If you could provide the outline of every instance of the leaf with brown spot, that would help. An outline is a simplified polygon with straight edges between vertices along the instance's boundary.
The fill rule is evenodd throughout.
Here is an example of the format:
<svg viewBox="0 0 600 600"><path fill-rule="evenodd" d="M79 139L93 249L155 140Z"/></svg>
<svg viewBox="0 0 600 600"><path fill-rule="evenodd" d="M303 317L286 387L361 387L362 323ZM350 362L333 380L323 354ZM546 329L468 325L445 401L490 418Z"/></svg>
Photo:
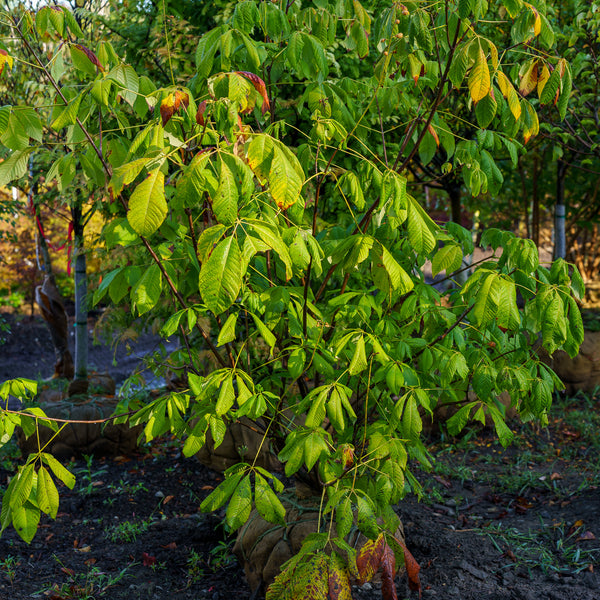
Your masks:
<svg viewBox="0 0 600 600"><path fill-rule="evenodd" d="M351 588L346 565L344 560L335 552L333 552L330 558L328 583L329 589L329 600L352 600Z"/></svg>
<svg viewBox="0 0 600 600"><path fill-rule="evenodd" d="M356 561L359 574L359 581L360 585L371 580L376 572L378 571L381 563L385 542L383 534L380 534L376 540L368 540L363 546L360 551Z"/></svg>
<svg viewBox="0 0 600 600"><path fill-rule="evenodd" d="M270 104L266 89L266 86L264 82L260 77L253 73L244 71L237 71L236 73L248 79L253 85L256 90L261 96L263 100L262 109L263 116L270 108Z"/></svg>
<svg viewBox="0 0 600 600"><path fill-rule="evenodd" d="M383 600L398 600L396 588L394 581L396 570L396 565L394 552L388 544L384 542L384 546L381 563L382 574L381 578L382 582L382 596Z"/></svg>
<svg viewBox="0 0 600 600"><path fill-rule="evenodd" d="M103 66L94 52L88 48L80 44L74 44L72 45L85 54L88 59L101 71L105 71Z"/></svg>

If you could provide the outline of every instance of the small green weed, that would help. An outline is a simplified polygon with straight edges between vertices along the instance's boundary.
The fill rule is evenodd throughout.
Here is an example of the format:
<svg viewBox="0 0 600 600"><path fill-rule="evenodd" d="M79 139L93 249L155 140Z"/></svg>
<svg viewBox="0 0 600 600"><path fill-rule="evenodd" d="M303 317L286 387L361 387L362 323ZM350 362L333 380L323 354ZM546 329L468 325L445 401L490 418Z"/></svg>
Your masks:
<svg viewBox="0 0 600 600"><path fill-rule="evenodd" d="M124 521L105 529L106 536L112 543L127 543L135 541L137 537L148 530L151 521L149 520L138 522Z"/></svg>
<svg viewBox="0 0 600 600"><path fill-rule="evenodd" d="M20 560L12 555L7 555L4 559L0 560L0 571L9 581L12 586L16 577L16 572L17 568L20 564Z"/></svg>
<svg viewBox="0 0 600 600"><path fill-rule="evenodd" d="M107 473L107 467L102 467L96 470L93 470L93 456L89 455L83 455L86 465L85 467L76 469L76 473L81 484L79 491L83 495L88 496L92 494L95 487L101 484L100 477Z"/></svg>
<svg viewBox="0 0 600 600"><path fill-rule="evenodd" d="M101 571L96 567L92 568L85 573L76 573L71 569L66 567L58 557L54 556L54 558L61 567L61 571L69 576L68 581L60 584L55 583L36 592L34 596L50 596L53 598L59 598L63 600L97 600L100 598L110 598L109 589L115 585L125 577L128 576L127 571L134 563L129 564L119 572L112 574L105 573Z"/></svg>

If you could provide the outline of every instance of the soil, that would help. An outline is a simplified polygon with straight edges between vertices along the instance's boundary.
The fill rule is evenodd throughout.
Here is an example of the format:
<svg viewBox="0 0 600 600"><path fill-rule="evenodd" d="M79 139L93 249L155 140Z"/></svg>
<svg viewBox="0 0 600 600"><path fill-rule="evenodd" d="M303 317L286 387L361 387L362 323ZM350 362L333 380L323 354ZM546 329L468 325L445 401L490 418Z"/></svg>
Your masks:
<svg viewBox="0 0 600 600"><path fill-rule="evenodd" d="M596 429L591 433L567 415L581 407L576 401L559 403L548 428L537 430L529 426L515 426L516 443L504 450L487 430L459 441L444 439L431 440L430 449L437 459L434 472L416 472L426 492L424 501L409 496L396 507L405 527L407 546L421 566L422 597L456 600L599 600L600 578L596 571L600 556L600 446ZM77 598L126 600L196 600L251 599L240 565L230 552L233 542L220 524L219 516L200 513L199 504L221 478L192 459L182 457L177 441L163 438L125 458L74 460L70 466L78 480L72 492L62 486L59 513L55 521L42 516L38 533L30 545L25 544L9 526L0 539L0 600L39 598L61 599ZM52 344L42 322L10 317L13 332L0 350L0 379L21 376L50 376L53 366ZM116 369L111 348L91 347L91 359L100 371L110 371L119 381L156 345L155 337L141 337L133 348L134 356L121 349ZM0 456L0 487L4 487L20 462L17 449L9 445ZM382 598L376 584L353 589L354 600ZM418 592L410 591L405 577L397 577L398 598L417 599ZM600 413L600 396L586 401L590 416Z"/></svg>

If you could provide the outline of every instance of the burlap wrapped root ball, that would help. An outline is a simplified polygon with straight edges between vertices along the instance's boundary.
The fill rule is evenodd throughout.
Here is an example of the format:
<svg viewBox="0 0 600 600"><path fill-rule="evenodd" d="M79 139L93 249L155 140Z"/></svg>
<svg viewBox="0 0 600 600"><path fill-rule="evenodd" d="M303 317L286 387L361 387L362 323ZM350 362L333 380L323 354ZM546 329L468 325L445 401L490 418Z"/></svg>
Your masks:
<svg viewBox="0 0 600 600"><path fill-rule="evenodd" d="M75 422L66 424L57 436L49 427L41 426L39 430L39 443L41 448L59 458L64 459L84 455L105 456L128 455L137 448L137 439L142 430L142 426L131 427L127 424ZM95 421L105 419L113 413L117 405L117 400L113 397L96 396L88 400L75 401L63 398L60 393L52 390L52 402L44 402L43 397L39 405L46 415L54 418L78 421ZM18 429L18 444L24 455L38 451L38 438L35 433L27 439L22 429ZM58 423L59 428L63 423Z"/></svg>
<svg viewBox="0 0 600 600"><path fill-rule="evenodd" d="M255 464L270 471L281 471L281 464L277 457L271 450L268 437L263 443L263 435L257 428L257 424L246 417L241 418L228 424L224 438L221 444L216 448L209 429L206 436L206 443L196 454L197 459L208 468L222 473L228 468L242 461L252 463L258 453L258 457ZM259 421L258 426L262 428L263 424Z"/></svg>
<svg viewBox="0 0 600 600"><path fill-rule="evenodd" d="M239 531L233 551L243 568L250 588L255 591L260 585L265 591L280 572L283 564L297 554L307 536L318 531L319 499L298 498L294 492L288 492L282 502L286 510L285 518L287 525L282 526L268 522L254 509L251 513L248 521ZM368 541L365 536L356 530L347 536L346 541L358 551ZM394 535L404 545L404 531L401 523Z"/></svg>

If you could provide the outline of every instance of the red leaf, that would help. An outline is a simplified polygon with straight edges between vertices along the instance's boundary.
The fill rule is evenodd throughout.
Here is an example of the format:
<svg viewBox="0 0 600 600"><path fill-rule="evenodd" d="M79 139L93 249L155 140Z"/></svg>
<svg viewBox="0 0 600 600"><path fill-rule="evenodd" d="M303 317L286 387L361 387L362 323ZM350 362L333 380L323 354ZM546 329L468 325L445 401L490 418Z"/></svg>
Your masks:
<svg viewBox="0 0 600 600"><path fill-rule="evenodd" d="M401 547L404 553L405 566L409 582L409 587L411 590L419 592L419 598L421 598L422 591L419 576L420 566L409 551L406 546L401 540L396 540Z"/></svg>
<svg viewBox="0 0 600 600"><path fill-rule="evenodd" d="M376 540L368 540L362 547L356 560L357 567L359 575L359 584L361 585L370 580L379 569L381 562L385 545L386 545L383 534L380 534Z"/></svg>
<svg viewBox="0 0 600 600"><path fill-rule="evenodd" d="M207 101L205 100L198 105L198 107L196 115L196 121L199 125L204 126L205 122L204 118L204 114L206 110L207 106Z"/></svg>
<svg viewBox="0 0 600 600"><path fill-rule="evenodd" d="M142 558L142 562L143 566L150 567L157 564L157 560L155 556L149 555L148 553L144 552L143 551Z"/></svg>
<svg viewBox="0 0 600 600"><path fill-rule="evenodd" d="M266 85L262 79L254 73L242 71L237 71L236 73L248 79L259 93L263 99L262 112L263 116L270 108L270 105L266 89Z"/></svg>
<svg viewBox="0 0 600 600"><path fill-rule="evenodd" d="M395 556L391 547L385 542L381 564L382 572L382 596L383 600L398 600L396 588L394 581L396 570Z"/></svg>

